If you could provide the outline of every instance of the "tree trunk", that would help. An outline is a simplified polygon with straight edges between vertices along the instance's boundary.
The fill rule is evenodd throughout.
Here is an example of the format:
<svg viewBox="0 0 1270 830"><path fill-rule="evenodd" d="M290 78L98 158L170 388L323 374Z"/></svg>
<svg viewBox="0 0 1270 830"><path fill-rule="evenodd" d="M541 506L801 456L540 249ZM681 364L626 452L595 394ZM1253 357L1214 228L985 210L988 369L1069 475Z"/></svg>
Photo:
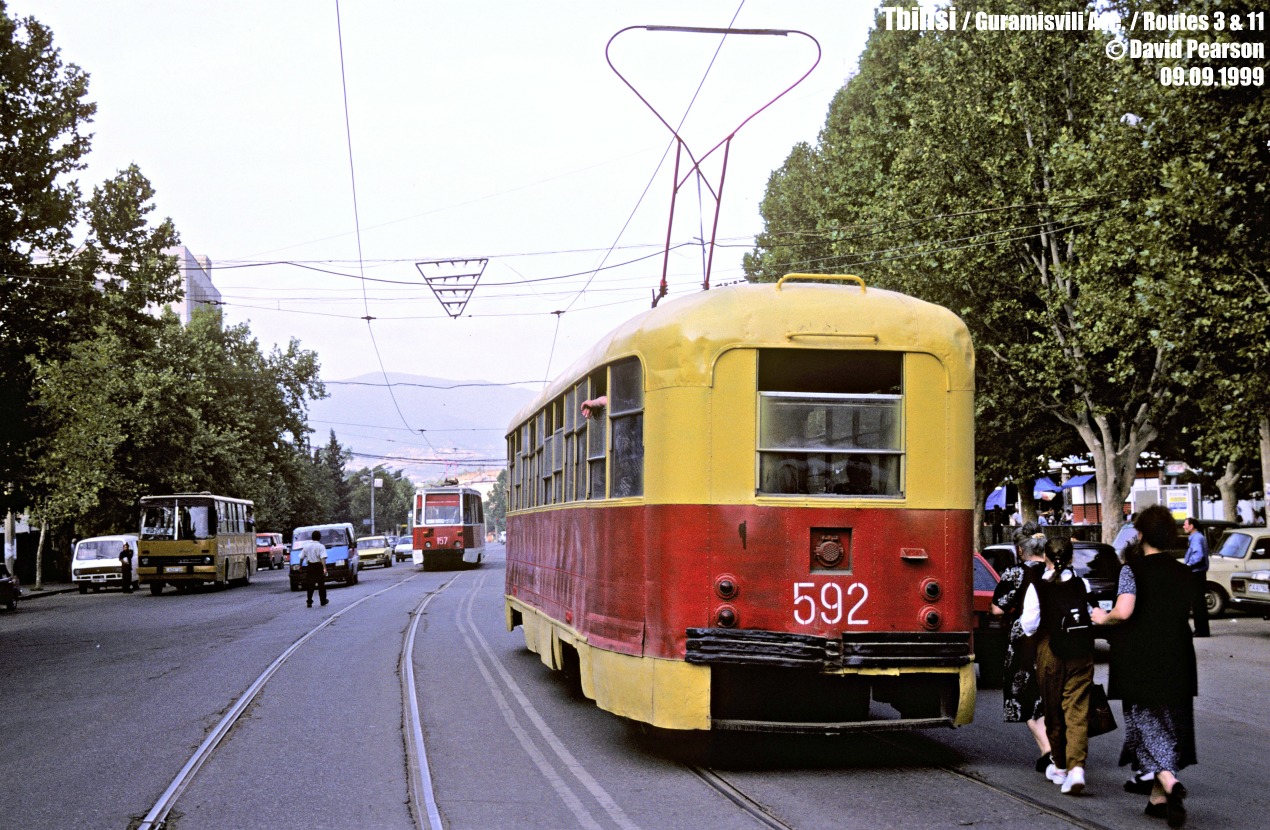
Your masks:
<svg viewBox="0 0 1270 830"><path fill-rule="evenodd" d="M1123 436L1117 443L1111 440L1112 431L1106 419L1098 416L1093 424L1086 421L1073 424L1089 449L1093 461L1100 503L1102 541L1111 545L1125 520L1124 505L1133 487L1138 459L1156 435L1156 430L1150 426L1123 425L1119 433Z"/></svg>
<svg viewBox="0 0 1270 830"><path fill-rule="evenodd" d="M1037 502L1034 494L1035 486L1035 478L1022 479L1018 484L1018 491L1021 517L1023 522L1036 522L1038 515Z"/></svg>
<svg viewBox="0 0 1270 830"><path fill-rule="evenodd" d="M1234 461L1227 461L1224 475L1216 479L1216 485L1220 493L1223 504L1223 518L1228 521L1239 521L1236 486L1240 477L1240 468Z"/></svg>
<svg viewBox="0 0 1270 830"><path fill-rule="evenodd" d="M1260 441L1260 450L1262 477L1263 522L1265 521L1267 506L1270 506L1270 415L1262 417L1259 427Z"/></svg>
<svg viewBox="0 0 1270 830"><path fill-rule="evenodd" d="M36 570L35 575L34 590L43 590L42 567L42 558L47 532L47 520L41 517L40 534L36 553L35 566Z"/></svg>
<svg viewBox="0 0 1270 830"><path fill-rule="evenodd" d="M974 550L980 550L983 544L985 516L986 512L985 508L986 492L985 484L975 481L975 499L973 525L976 530L974 538Z"/></svg>

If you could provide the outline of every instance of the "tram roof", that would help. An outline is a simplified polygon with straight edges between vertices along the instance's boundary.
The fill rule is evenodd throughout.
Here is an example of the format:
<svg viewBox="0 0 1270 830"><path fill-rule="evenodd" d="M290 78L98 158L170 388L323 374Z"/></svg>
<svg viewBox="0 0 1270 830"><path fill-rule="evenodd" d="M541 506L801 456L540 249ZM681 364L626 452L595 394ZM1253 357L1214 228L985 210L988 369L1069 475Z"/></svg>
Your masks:
<svg viewBox="0 0 1270 830"><path fill-rule="evenodd" d="M665 302L634 317L609 332L514 417L511 430L596 368L632 355L643 360L646 390L711 384L715 360L726 350L738 348L840 348L846 345L862 350L919 352L934 355L946 369L950 390L972 390L974 364L970 334L960 318L941 306L893 291L849 285L790 281L777 288L777 283L746 283L703 291Z"/></svg>

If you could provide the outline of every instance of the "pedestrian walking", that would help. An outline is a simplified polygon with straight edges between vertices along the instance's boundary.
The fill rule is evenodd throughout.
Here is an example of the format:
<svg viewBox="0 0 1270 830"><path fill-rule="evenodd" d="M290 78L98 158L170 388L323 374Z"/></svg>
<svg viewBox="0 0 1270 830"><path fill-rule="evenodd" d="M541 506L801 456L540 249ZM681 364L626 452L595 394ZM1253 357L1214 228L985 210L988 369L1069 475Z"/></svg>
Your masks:
<svg viewBox="0 0 1270 830"><path fill-rule="evenodd" d="M326 548L322 543L320 531L314 530L311 534L311 539L303 544L301 551L300 563L304 571L307 607L312 607L314 590L318 590L320 605L324 606L328 604L325 580L327 575Z"/></svg>
<svg viewBox="0 0 1270 830"><path fill-rule="evenodd" d="M121 569L122 589L124 593L132 593L133 554L131 548L127 542L123 542L119 557L121 565Z"/></svg>
<svg viewBox="0 0 1270 830"><path fill-rule="evenodd" d="M1039 686L1036 675L1034 638L1024 633L1020 622L1026 590L1040 579L1044 571L1044 537L1036 523L1029 522L1016 529L1013 537L1020 561L1004 570L994 592L991 608L991 614L1007 617L1008 631L1002 690L1005 723L1024 722L1029 729L1041 754L1035 765L1038 772L1044 772L1052 762L1050 742L1046 730Z"/></svg>
<svg viewBox="0 0 1270 830"><path fill-rule="evenodd" d="M1021 624L1025 632L1037 634L1037 675L1053 762L1046 770L1047 777L1060 786L1063 794L1077 795L1084 791L1091 689L1093 681L1093 637L1088 597L1090 589L1086 581L1076 576L1072 567L1073 545L1069 539L1052 539L1045 543L1044 551L1047 573L1029 591L1025 598Z"/></svg>
<svg viewBox="0 0 1270 830"><path fill-rule="evenodd" d="M1145 811L1147 815L1166 818L1170 827L1181 827L1186 819L1184 800L1189 793L1176 776L1180 770L1197 762L1194 728L1193 701L1198 692L1197 666L1192 634L1187 622L1192 601L1191 569L1165 552L1176 545L1176 523L1170 511L1160 504L1144 510L1135 524L1141 536L1140 548L1128 547L1127 565L1121 572L1117 598L1111 612L1095 609L1090 616L1096 625L1117 625L1122 629L1112 643L1108 697L1123 701L1125 736L1119 764L1133 764L1135 769L1154 774L1155 780Z"/></svg>
<svg viewBox="0 0 1270 830"><path fill-rule="evenodd" d="M1189 517L1183 521L1183 531L1188 534L1187 551L1183 561L1190 569L1192 582L1192 613L1195 637L1210 637L1210 630L1207 603L1207 574L1209 567L1209 553L1207 539L1195 518Z"/></svg>

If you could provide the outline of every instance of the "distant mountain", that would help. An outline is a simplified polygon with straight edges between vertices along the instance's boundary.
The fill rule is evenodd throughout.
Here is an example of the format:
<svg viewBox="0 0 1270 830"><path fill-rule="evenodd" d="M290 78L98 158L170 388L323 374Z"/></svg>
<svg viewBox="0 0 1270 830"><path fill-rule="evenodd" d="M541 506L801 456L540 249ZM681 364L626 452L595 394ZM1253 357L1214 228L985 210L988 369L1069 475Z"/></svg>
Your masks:
<svg viewBox="0 0 1270 830"><path fill-rule="evenodd" d="M358 468L380 463L391 469L400 470L419 482L466 470L493 469L505 466L505 431L513 416L537 394L536 390L520 386L495 385L482 380L456 380L404 374L388 374L391 393L382 374L367 374L351 378L325 381L329 397L309 404L309 424L315 430L310 440L314 446L325 445L332 429L342 445L358 454L350 462Z"/></svg>

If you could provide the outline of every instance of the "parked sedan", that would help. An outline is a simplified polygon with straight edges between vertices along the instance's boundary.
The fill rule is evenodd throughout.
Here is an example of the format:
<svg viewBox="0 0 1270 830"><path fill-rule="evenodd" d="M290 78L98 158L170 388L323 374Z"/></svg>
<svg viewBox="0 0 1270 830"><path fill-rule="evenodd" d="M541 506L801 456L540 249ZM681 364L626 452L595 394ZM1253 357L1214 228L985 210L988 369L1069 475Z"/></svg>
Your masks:
<svg viewBox="0 0 1270 830"><path fill-rule="evenodd" d="M1230 601L1233 607L1246 612L1264 615L1265 619L1270 619L1270 569L1232 574L1230 578L1231 590Z"/></svg>
<svg viewBox="0 0 1270 830"><path fill-rule="evenodd" d="M1263 527L1251 527L1225 531L1218 546L1211 550L1206 589L1206 597L1209 614L1213 617L1221 616L1231 601L1233 592L1232 575L1237 572L1249 572L1270 566L1270 529Z"/></svg>
<svg viewBox="0 0 1270 830"><path fill-rule="evenodd" d="M393 565L393 551L385 536L369 536L357 540L357 548L362 566L380 565L386 568Z"/></svg>

